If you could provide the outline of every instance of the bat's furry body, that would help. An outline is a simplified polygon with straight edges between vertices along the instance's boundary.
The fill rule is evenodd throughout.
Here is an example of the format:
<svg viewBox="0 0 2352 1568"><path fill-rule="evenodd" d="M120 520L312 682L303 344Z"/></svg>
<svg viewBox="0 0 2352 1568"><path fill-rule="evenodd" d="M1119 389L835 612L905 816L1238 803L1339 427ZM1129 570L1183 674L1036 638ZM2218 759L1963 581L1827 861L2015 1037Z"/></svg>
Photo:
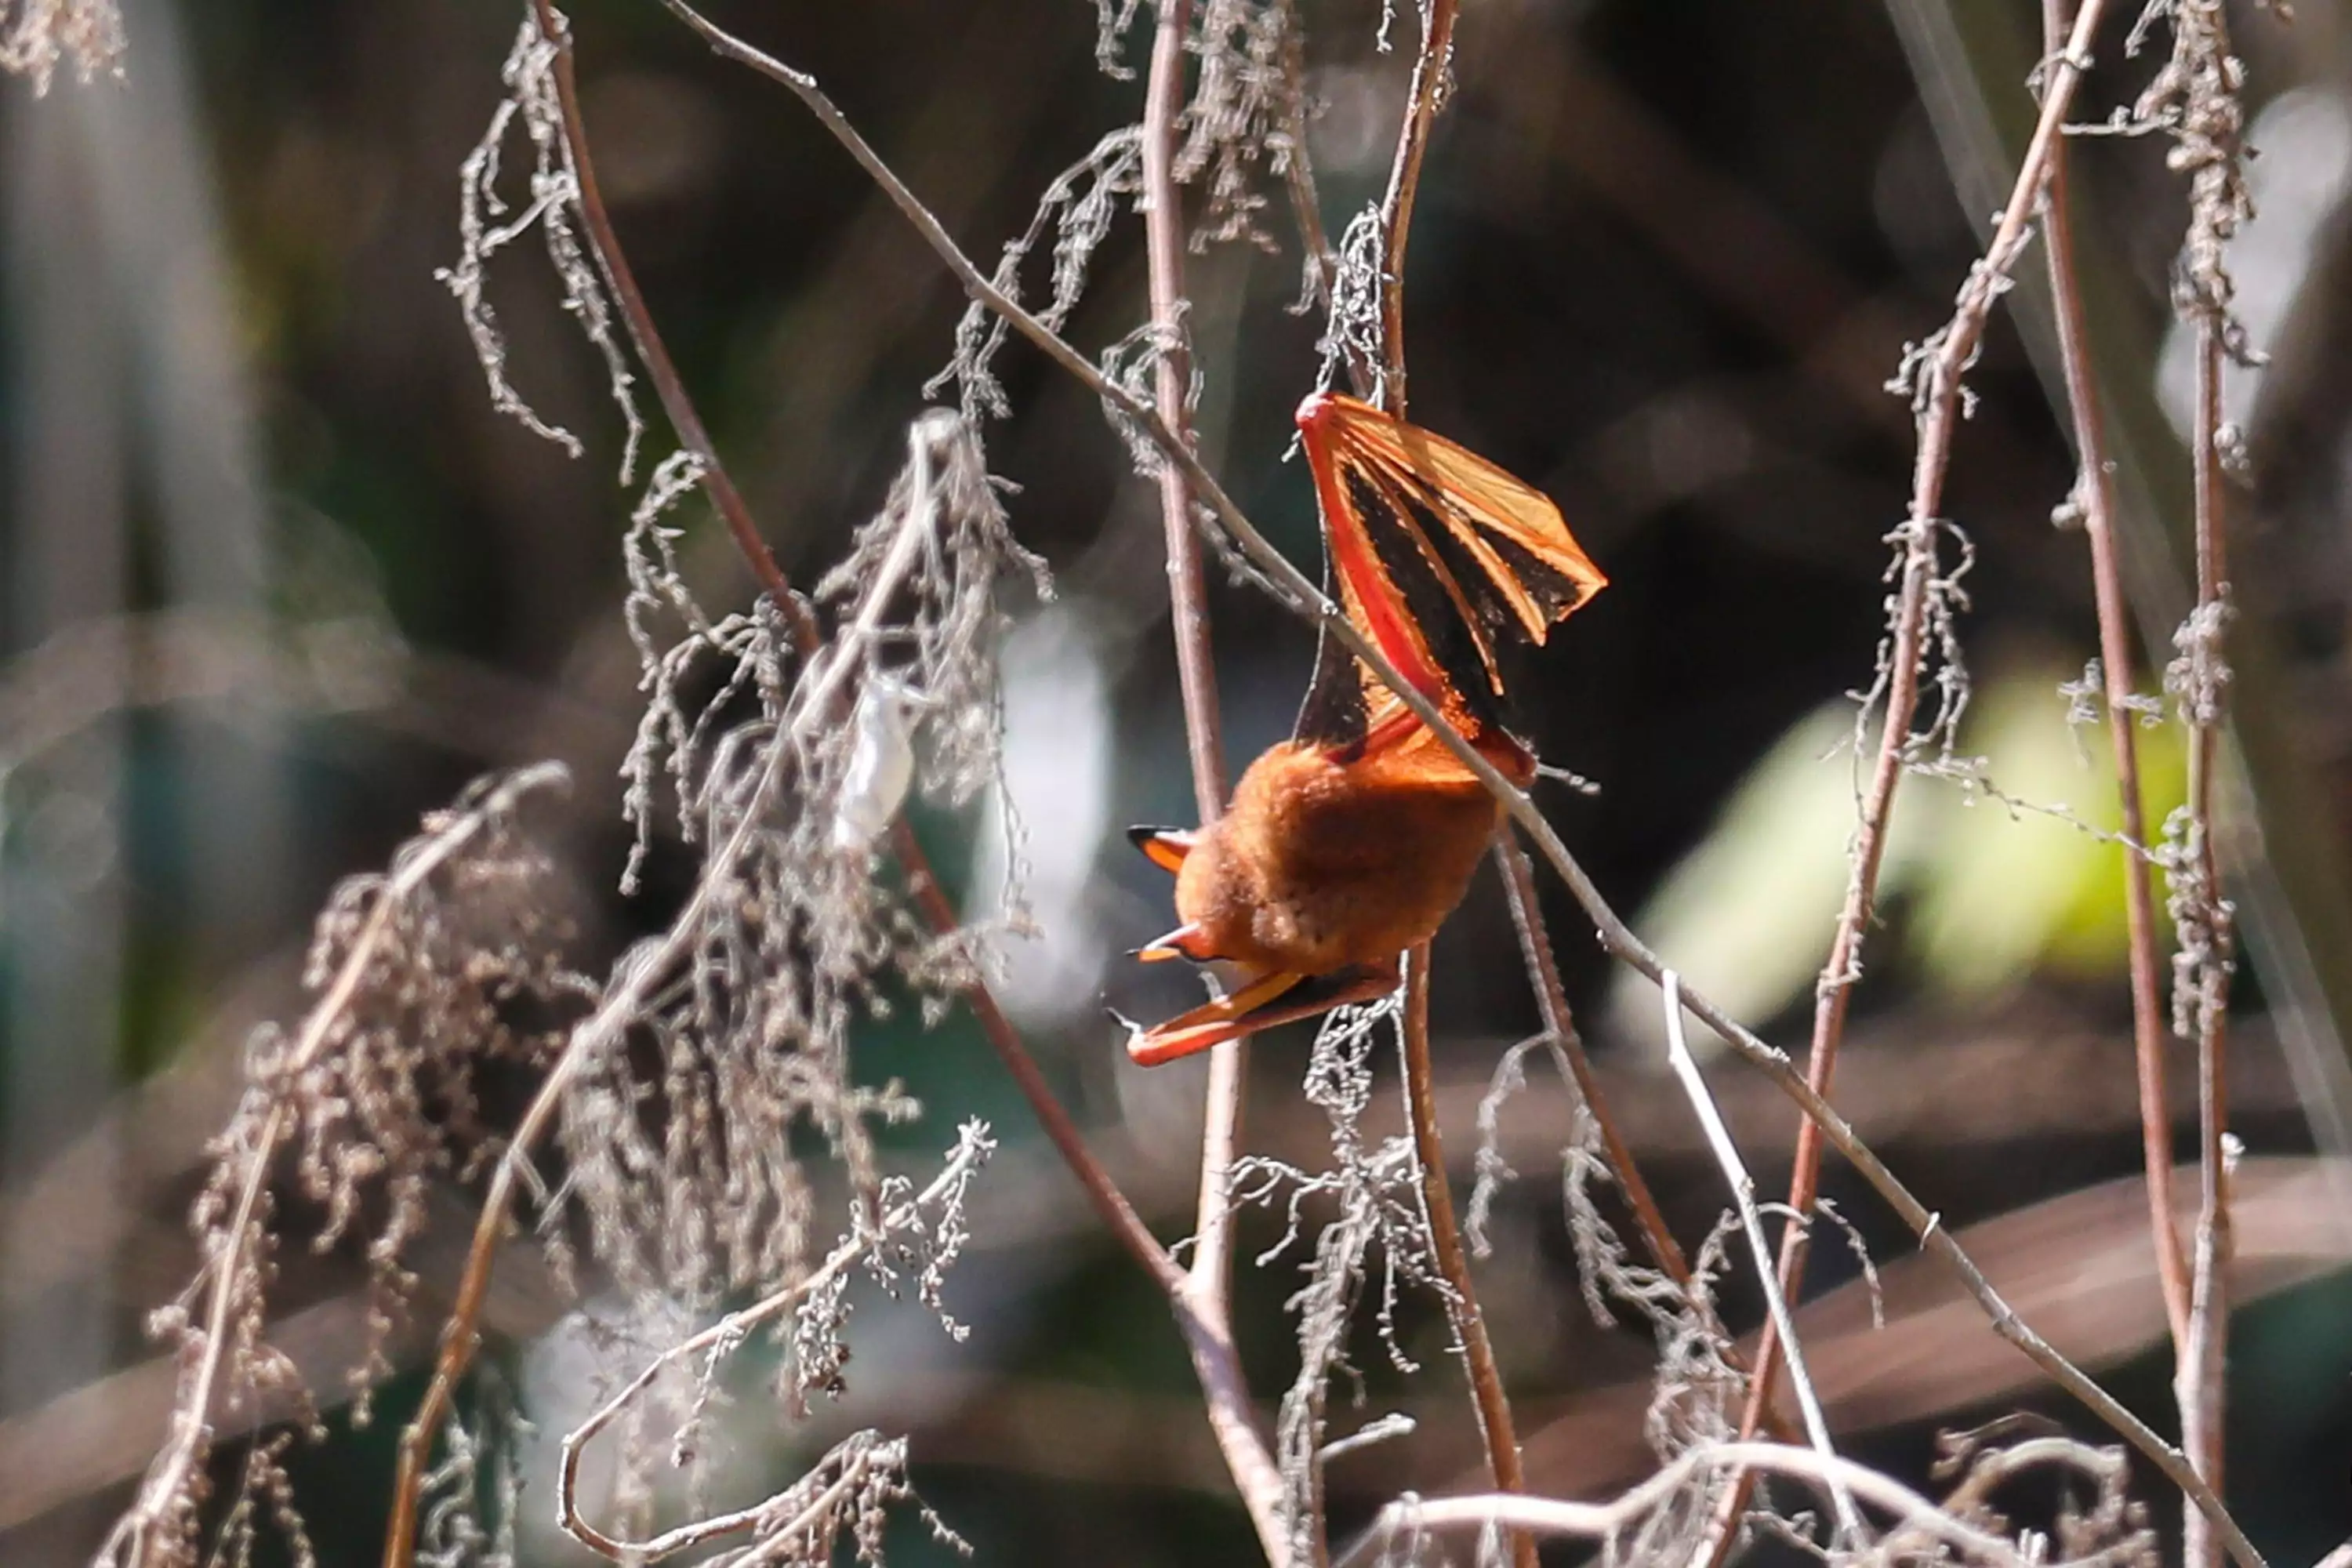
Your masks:
<svg viewBox="0 0 2352 1568"><path fill-rule="evenodd" d="M1129 1055L1145 1065L1165 1061L1270 1026L1392 990L1401 952L1430 938L1460 900L1500 821L1499 805L1475 775L1336 642L1326 640L1294 737L1262 754L1243 775L1228 812L1202 830L1135 829L1138 847L1178 877L1175 901L1182 924L1139 956L1231 962L1242 976L1231 993L1129 1038ZM1519 784L1534 777L1534 756L1501 726L1494 638L1507 632L1535 642L1605 583L1545 497L1471 452L1350 398L1318 393L1298 410L1339 599L1349 619L1477 750Z"/></svg>
<svg viewBox="0 0 2352 1568"><path fill-rule="evenodd" d="M1490 793L1424 730L1416 727L1410 741L1349 762L1311 742L1284 742L1261 755L1243 775L1228 812L1197 835L1179 873L1175 899L1179 918L1200 931L1201 949L1250 967L1316 975L1356 965L1380 965L1432 935L1458 902L1499 821L1499 806Z"/></svg>

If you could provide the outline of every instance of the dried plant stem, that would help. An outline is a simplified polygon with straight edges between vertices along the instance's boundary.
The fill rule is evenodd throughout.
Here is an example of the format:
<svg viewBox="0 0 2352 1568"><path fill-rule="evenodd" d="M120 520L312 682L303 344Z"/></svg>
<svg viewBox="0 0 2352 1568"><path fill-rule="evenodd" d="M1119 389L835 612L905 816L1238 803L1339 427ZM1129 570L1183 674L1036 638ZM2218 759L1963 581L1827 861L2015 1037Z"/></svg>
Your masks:
<svg viewBox="0 0 2352 1568"><path fill-rule="evenodd" d="M1549 939L1542 923L1531 864L1507 825L1498 834L1494 853L1547 1034L1560 1046L1579 1095L1594 1120L1611 1171L1624 1195L1654 1263L1678 1285L1687 1289L1693 1280L1688 1258L1672 1234L1614 1120L1604 1091L1571 1016Z"/></svg>
<svg viewBox="0 0 2352 1568"><path fill-rule="evenodd" d="M1192 1283L1154 1237L1077 1131L1017 1032L984 984L975 982L965 994L986 1036L1055 1146L1116 1238L1171 1296L1175 1317L1202 1382L1213 1426L1234 1467L1237 1484L1264 1540L1278 1541L1279 1475L1251 1415L1252 1406L1221 1300L1206 1312L1192 1299ZM702 483L758 581L785 617L803 655L816 649L820 633L804 602L793 593L731 480L651 317L603 204L578 104L568 29L549 0L532 0L543 36L557 46L555 78L568 149L579 180L582 214L600 269L612 287L646 373L682 443L701 460ZM945 934L961 924L911 829L902 820L893 825L891 844L919 909L934 930ZM397 1489L392 1538L404 1542L396 1552L388 1539L386 1563L404 1568L413 1537L416 1483L447 1400L419 1412L425 1433L413 1468L404 1444L404 1477ZM477 1316L497 1231L478 1228L452 1321ZM1238 1072L1226 1094L1238 1116ZM532 1110L554 1103L545 1089ZM461 1338L470 1360L471 1326ZM1214 722L1205 731L1215 748Z"/></svg>
<svg viewBox="0 0 2352 1568"><path fill-rule="evenodd" d="M1446 724L1442 713L1254 524L1186 443L1178 440L1151 407L1116 384L1082 353L993 285L811 79L716 26L682 0L661 0L719 52L790 89L898 208L969 295L997 314L1058 366L1127 419L1186 471L1201 500L1255 573L1269 598L1349 649L1504 805L1587 912L1604 951L1654 981L1666 966L1614 910L1529 797ZM2242 1568L2267 1568L2263 1559L2180 1454L2019 1319L1932 1212L1894 1174L1786 1056L1698 993L1685 989L1685 1005L1790 1099L1966 1289L2000 1334L2147 1458L2210 1519Z"/></svg>
<svg viewBox="0 0 2352 1568"><path fill-rule="evenodd" d="M2231 1248L2227 1149L2227 912L2221 898L2219 858L2214 840L2214 790L2220 757L2218 698L2211 701L2193 687L2187 701L2191 716L2187 785L2189 823L2185 851L2196 859L2193 881L2208 942L2219 951L2202 961L2194 978L2200 1117L2200 1205L2195 1234L2188 1334L2179 1343L2175 1385L2185 1448L2201 1478L2218 1491L2222 1488L2229 1300L2227 1268ZM2219 310L2207 308L2197 316L2196 422L2193 446L2198 602L2190 637L2211 639L2216 647L2187 654L2192 667L2207 658L2218 659L2226 584L2224 535L2226 499L2221 453L2223 322ZM2185 1521L2184 1561L2188 1568L2203 1568L2219 1562L2219 1547L2193 1515Z"/></svg>
<svg viewBox="0 0 2352 1568"><path fill-rule="evenodd" d="M1465 1252L1455 1216L1436 1110L1429 1037L1430 947L1423 942L1407 953L1402 1025L1403 1073L1433 1254L1449 1288L1449 1313L1461 1349L1495 1485L1507 1492L1524 1493L1525 1477L1512 1415L1482 1310L1478 1307ZM1519 1568L1536 1568L1537 1550L1533 1536L1515 1531L1512 1537L1513 1556Z"/></svg>
<svg viewBox="0 0 2352 1568"><path fill-rule="evenodd" d="M1975 1559L2004 1568L2026 1568L2026 1560L2013 1543L1968 1524L1918 1493L1861 1464L1800 1447L1751 1441L1709 1445L1685 1452L1644 1482L1604 1504L1501 1495L1429 1500L1412 1498L1387 1506L1355 1548L1343 1556L1338 1568L1354 1568L1381 1561L1388 1546L1423 1533L1488 1529L1501 1524L1546 1534L1612 1542L1702 1474L1727 1469L1767 1471L1850 1493L1852 1497L1895 1517L1903 1526L1935 1538Z"/></svg>
<svg viewBox="0 0 2352 1568"><path fill-rule="evenodd" d="M1234 1039L1213 1048L1205 1092L1195 1244L1191 1269L1171 1294L1192 1322L1186 1333L1204 1390L1210 1425L1271 1563L1286 1563L1288 1537L1281 1519L1282 1479L1256 1421L1233 1352L1229 1304L1234 1235L1230 1174L1239 1150L1244 1100L1247 1042ZM1182 102L1190 0L1160 0L1149 72L1141 142L1150 324L1160 340L1154 385L1157 414L1176 439L1190 447L1189 388L1192 374L1186 319L1181 199L1172 173L1176 118ZM1159 474L1172 623L1198 820L1207 825L1224 808L1225 774L1213 658L1191 480L1183 466L1164 461Z"/></svg>
<svg viewBox="0 0 2352 1568"><path fill-rule="evenodd" d="M257 1132L223 1247L206 1261L211 1284L205 1314L201 1354L175 1398L171 1433L143 1482L137 1500L114 1528L99 1559L137 1563L146 1560L145 1542L173 1500L185 1494L190 1471L207 1442L221 1370L235 1335L229 1321L247 1254L258 1240L256 1220L277 1154L294 1126L292 1101L280 1097ZM295 1078L310 1068L373 971L395 915L428 879L498 817L509 814L526 795L563 784L568 776L560 765L546 763L515 773L417 850L396 863L333 978L306 1017L283 1071Z"/></svg>
<svg viewBox="0 0 2352 1568"><path fill-rule="evenodd" d="M2132 700L2133 640L2116 548L2116 504L2099 390L2095 383L2074 249L2067 179L2068 153L2063 136L2051 151L2042 227L2056 328L2079 467L2077 499L2091 561L2109 731L2117 773L2121 836L2132 846L2147 844ZM2189 1339L2189 1280L2173 1196L2171 1122L2164 1053L2165 1029L2156 910L2149 868L2144 855L2128 851L2123 858L2130 981L2145 1169L2158 1277L2176 1348ZM2064 46L2071 0L2044 0L2045 47L2053 52Z"/></svg>
<svg viewBox="0 0 2352 1568"><path fill-rule="evenodd" d="M986 1139L965 1138L923 1192L908 1197L874 1227L862 1229L841 1243L818 1267L796 1281L661 1352L622 1388L563 1436L560 1447L558 1522L580 1543L610 1561L640 1568L729 1534L764 1525L771 1537L791 1538L795 1532L789 1523L780 1528L771 1517L773 1500L678 1527L646 1542L624 1542L597 1530L580 1511L577 1493L579 1463L583 1450L668 1367L717 1348L720 1354L854 1268L877 1240L901 1228L964 1182L990 1149ZM820 1517L812 1504L809 1517Z"/></svg>
<svg viewBox="0 0 2352 1568"><path fill-rule="evenodd" d="M1663 998L1670 1064L1691 1102L1711 1150L1728 1184L1766 1300L1769 1320L1779 1329L1809 1442L1824 1462L1834 1467L1837 1457L1793 1327L1787 1297L1778 1285L1772 1257L1755 1199L1755 1186L1687 1045L1684 1030L1681 986L1678 973L1669 969L1663 977ZM1851 1495L1832 1469L1830 1487L1845 1544L1860 1544L1862 1523Z"/></svg>
<svg viewBox="0 0 2352 1568"><path fill-rule="evenodd" d="M734 870L754 835L765 826L784 769L779 763L814 726L826 721L865 663L865 651L878 629L885 608L920 558L930 519L927 508L913 507L837 643L809 666L740 821L707 862L694 891L663 936L626 955L593 1014L575 1028L540 1087L500 1156L480 1205L465 1267L443 1329L432 1378L417 1412L403 1432L383 1561L384 1568L407 1568L413 1558L420 1492L436 1440L478 1347L478 1321L499 1245L506 1234L517 1189L533 1180L528 1169L572 1083L588 1065L616 1048L656 990L695 949L713 905L735 893Z"/></svg>
<svg viewBox="0 0 2352 1568"><path fill-rule="evenodd" d="M1451 59L1452 43L1458 10L1457 0L1433 0L1423 13L1423 37L1412 74L1408 102L1381 213L1382 237L1381 307L1384 357L1383 407L1402 419L1408 413L1403 331L1403 280L1412 214L1428 142Z"/></svg>
<svg viewBox="0 0 2352 1568"><path fill-rule="evenodd" d="M1187 326L1181 198L1172 174L1176 117L1183 100L1186 32L1192 9L1190 0L1161 0L1149 71L1141 146L1151 323L1161 341L1155 368L1155 399L1160 416L1180 439L1191 439L1187 388L1192 373ZM1193 503L1189 478L1179 466L1162 463L1159 476L1178 663L1196 805L1204 824L1223 810L1225 782L1219 710L1199 542L1190 516Z"/></svg>
<svg viewBox="0 0 2352 1568"><path fill-rule="evenodd" d="M1311 160L1307 152L1307 101L1303 33L1297 16L1296 0L1281 0L1283 25L1284 117L1281 131L1289 144L1286 164L1286 184L1301 244L1320 292L1320 302L1328 310L1337 294L1339 263L1322 221ZM1364 365L1350 364L1360 395L1367 391Z"/></svg>
<svg viewBox="0 0 2352 1568"><path fill-rule="evenodd" d="M1491 1473L1497 1487L1513 1493L1525 1491L1524 1472L1510 1408L1458 1228L1444 1165L1428 1036L1430 945L1424 941L1405 955L1402 1070L1433 1256L1449 1288L1449 1310L1460 1345ZM1398 418L1407 417L1407 377L1403 327L1404 262L1421 173L1450 60L1458 7L1454 0L1435 0L1424 12L1423 37L1381 215L1382 239L1381 292L1381 405ZM1515 1568L1538 1568L1538 1550L1534 1536L1514 1531L1509 1539Z"/></svg>
<svg viewBox="0 0 2352 1568"><path fill-rule="evenodd" d="M2175 1030L2196 1039L2199 1080L2200 1207L2195 1233L2188 1334L2179 1346L2174 1382L2185 1447L2202 1482L2218 1489L2222 1483L2229 1263L2231 1250L2226 1053L2234 917L2220 883L2216 798L2228 679L2225 441L2221 381L2226 355L2244 353L2243 331L2231 317L2234 285L2223 261L2226 246L2252 211L2243 181L2242 67L2234 58L2222 0L2179 0L2167 8L2175 40L2172 58L2141 100L2141 110L2168 126L2175 142L2172 163L2189 176L2189 214L2173 286L2176 309L2194 331L2196 376L2192 447L2197 605L2174 639L2179 652L2166 678L2189 731L2185 820L2178 838L2168 833L2170 910L2178 935L2173 996ZM2183 1559L2189 1568L2206 1568L2219 1561L2213 1535L2193 1516L2184 1522Z"/></svg>
<svg viewBox="0 0 2352 1568"><path fill-rule="evenodd" d="M635 350L681 444L702 460L702 483L740 552L764 589L805 640L814 633L805 605L799 602L725 469L647 308L605 209L580 111L568 23L549 0L531 0L542 38L554 48L553 76L567 146L578 188L579 207L598 267L620 308Z"/></svg>
<svg viewBox="0 0 2352 1568"><path fill-rule="evenodd" d="M1960 292L1954 315L1933 343L1933 355L1918 369L1919 436L1885 680L1885 706L1876 749L1855 832L1848 890L1820 984L1807 1068L1808 1088L1823 1097L1830 1089L1864 937L1874 915L1876 889L1895 791L1905 771L1919 690L1930 587L1937 567L1943 487L1960 416L1962 378L1979 346L1991 309L2025 244L2100 16L2104 0L2084 0L2066 48L2053 57L2038 123L1994 236ZM1799 1130L1788 1203L1798 1216L1811 1215L1818 1193L1824 1137L1818 1124L1809 1121ZM1777 1325L1766 1321L1741 1426L1742 1436L1753 1436L1771 1405L1781 1347ZM1791 1299L1800 1293L1809 1242L1807 1226L1792 1221L1782 1234L1780 1287ZM1749 1489L1744 1481L1735 1488L1718 1521L1717 1563L1728 1548Z"/></svg>

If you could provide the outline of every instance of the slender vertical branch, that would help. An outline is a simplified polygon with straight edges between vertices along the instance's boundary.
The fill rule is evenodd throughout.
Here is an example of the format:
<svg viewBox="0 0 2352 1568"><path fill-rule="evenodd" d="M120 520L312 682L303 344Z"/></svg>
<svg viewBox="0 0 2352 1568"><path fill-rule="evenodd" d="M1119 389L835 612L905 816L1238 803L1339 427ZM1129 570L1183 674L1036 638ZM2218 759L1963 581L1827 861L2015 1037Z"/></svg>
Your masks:
<svg viewBox="0 0 2352 1568"><path fill-rule="evenodd" d="M1181 199L1173 174L1175 122L1184 97L1185 40L1192 7L1189 0L1160 0L1148 79L1141 143L1151 326L1159 340L1154 387L1156 406L1169 427L1188 443L1192 438L1189 388L1192 374ZM1223 811L1226 778L1201 551L1191 516L1193 503L1190 479L1177 464L1161 463L1159 475L1176 649L1196 805L1204 824Z"/></svg>
<svg viewBox="0 0 2352 1568"><path fill-rule="evenodd" d="M2219 683L2199 679L2200 663L2220 664L2226 594L2224 534L2226 502L2221 450L2224 314L2218 306L2200 306L2197 319L2196 416L2193 446L2198 602L2188 630L2189 739L2186 855L2193 858L2185 902L2208 952L2194 958L2192 1016L2196 1033L2200 1116L2200 1211L2195 1234L2189 1331L2179 1345L2175 1389L2181 1414L2183 1446L2202 1479L2218 1491L2223 1487L2226 1345L2231 1308L2226 1267L2232 1247L2228 1188L2226 1050L2230 932L2228 910L2221 899L2214 831L2214 790L2220 756ZM2219 1563L2220 1544L2193 1512L2184 1521L2186 1568Z"/></svg>
<svg viewBox="0 0 2352 1568"><path fill-rule="evenodd" d="M2158 938L2150 868L2139 847L2148 843L2138 764L2131 675L2135 663L2128 612L2116 556L2115 489L2107 457L2104 409L2094 373L2074 248L2068 192L2068 153L2063 137L2051 153L2042 227L2056 329L2079 468L2076 496L2091 561L2109 731L2117 775L2121 834L2129 846L2123 858L2130 983L2145 1171L2159 1280L2176 1349L2188 1342L2189 1283L2173 1195L2171 1115L2166 1082L2165 1037ZM2045 48L2053 54L2064 47L2072 0L2044 0Z"/></svg>
<svg viewBox="0 0 2352 1568"><path fill-rule="evenodd" d="M572 172L578 186L579 208L597 264L621 310L635 353L681 444L702 460L702 484L749 567L803 641L814 641L816 631L806 606L799 602L723 465L646 305L605 208L580 110L569 24L550 0L531 0L541 35L556 50L552 70Z"/></svg>
<svg viewBox="0 0 2352 1568"><path fill-rule="evenodd" d="M1239 1148L1244 1101L1246 1042L1234 1039L1213 1048L1206 1089L1193 1261L1175 1295L1195 1321L1190 1344L1205 1390L1228 1378L1243 1397L1208 1399L1208 1418L1270 1561L1286 1563L1280 1477L1252 1415L1230 1342L1230 1279L1234 1245L1230 1173ZM1183 98L1190 0L1160 0L1141 133L1150 322L1159 342L1154 387L1156 412L1176 440L1190 448L1190 359L1181 200L1173 174L1175 123ZM1192 483L1183 466L1166 460L1158 472L1171 610L1190 760L1199 820L1206 825L1223 811L1226 785L1218 700Z"/></svg>
<svg viewBox="0 0 2352 1568"><path fill-rule="evenodd" d="M1429 942L1423 942L1406 954L1403 1018L1403 1072L1433 1252L1453 1300L1449 1302L1492 1474L1498 1488L1515 1493L1525 1491L1523 1468L1509 1406L1458 1228L1444 1166L1428 1037ZM1423 34L1381 213L1381 403L1387 411L1402 419L1408 414L1402 312L1404 264L1421 171L1450 61L1457 6L1455 0L1434 0L1424 15ZM1510 1538L1515 1568L1538 1568L1536 1538L1515 1530Z"/></svg>
<svg viewBox="0 0 2352 1568"><path fill-rule="evenodd" d="M1497 1489L1509 1493L1525 1493L1525 1476L1512 1416L1482 1310L1478 1306L1453 1204L1437 1117L1429 1038L1430 945L1423 942L1406 955L1402 1016L1403 1068L1413 1137L1434 1257L1449 1288L1448 1310L1464 1358L1490 1468ZM1533 1536L1514 1531L1511 1542L1516 1568L1537 1568L1537 1549Z"/></svg>
<svg viewBox="0 0 2352 1568"><path fill-rule="evenodd" d="M1829 1092L1864 939L1875 911L1876 889L1895 793L1907 762L1919 692L1930 589L1937 573L1943 489L1959 420L1963 374L1979 345L1990 313L2028 238L2031 220L2039 210L2052 158L2104 7L2102 0L2084 0L2066 49L2053 58L2041 116L1992 240L1958 294L1955 312L1916 369L1919 436L1909 512L1899 533L1903 545L1882 722L1853 841L1852 874L1827 963L1820 978L1806 1079L1817 1097ZM1754 1436L1770 1406L1781 1349L1776 1325L1767 1320L1741 1426L1743 1437ZM1818 1194L1823 1141L1822 1130L1810 1121L1800 1128L1788 1204L1800 1215L1810 1215ZM1808 1245L1807 1226L1793 1222L1783 1231L1780 1287L1792 1300L1800 1294ZM1729 1527L1751 1489L1744 1477L1717 1524L1716 1562L1737 1533Z"/></svg>
<svg viewBox="0 0 2352 1568"><path fill-rule="evenodd" d="M2195 333L2196 372L2192 445L2197 605L2175 638L2179 653L2167 678L2189 729L2185 834L2170 845L2170 906L2179 941L2175 963L2174 1029L2196 1040L2199 1078L2200 1201L2193 1256L2189 1333L2179 1348L2175 1382L2185 1449L2201 1481L2219 1492L2222 1485L2229 1260L2231 1248L2226 1078L2227 1014L2234 942L2232 909L2222 897L2216 842L2216 793L2227 689L2227 504L2221 383L2226 356L2244 353L2243 331L2231 314L2234 285L2224 262L2224 249L2252 210L2243 178L2242 66L2234 59L2222 0L2181 0L2171 7L2173 56L2142 100L2176 137L2172 163L2189 175L2189 215L2173 285L2176 310ZM2203 1521L2185 1521L2183 1558L2189 1568L2217 1564L2221 1548Z"/></svg>
<svg viewBox="0 0 2352 1568"><path fill-rule="evenodd" d="M1385 409L1402 419L1408 413L1403 329L1403 281L1412 219L1429 138L1450 68L1453 38L1458 9L1457 0L1432 0L1424 15L1423 44L1413 69L1408 102L1381 210L1382 249L1381 294Z"/></svg>
<svg viewBox="0 0 2352 1568"><path fill-rule="evenodd" d="M1285 159L1286 184L1307 267L1320 291L1320 301L1328 311L1336 298L1339 264L1322 220L1307 141L1304 39L1296 0L1281 0L1283 25L1282 53L1282 135L1288 143ZM1359 394L1365 393L1363 366L1351 366L1359 379Z"/></svg>

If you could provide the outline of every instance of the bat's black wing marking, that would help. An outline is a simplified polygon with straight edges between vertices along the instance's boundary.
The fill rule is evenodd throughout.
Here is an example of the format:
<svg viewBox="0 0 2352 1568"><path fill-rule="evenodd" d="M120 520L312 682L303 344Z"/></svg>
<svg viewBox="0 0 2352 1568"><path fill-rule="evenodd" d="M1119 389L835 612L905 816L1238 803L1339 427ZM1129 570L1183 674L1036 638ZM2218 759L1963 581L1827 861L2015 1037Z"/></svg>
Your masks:
<svg viewBox="0 0 2352 1568"><path fill-rule="evenodd" d="M1325 632L1318 637L1313 672L1293 731L1295 741L1318 744L1336 752L1349 752L1361 746L1368 732L1369 710L1362 668L1345 646ZM1323 586L1328 596L1333 593L1332 568L1326 558Z"/></svg>
<svg viewBox="0 0 2352 1568"><path fill-rule="evenodd" d="M1349 465L1340 472L1348 503L1384 580L1365 587L1399 600L1461 708L1483 723L1500 725L1505 722L1490 663L1493 634L1517 628L1516 618L1486 576L1485 568L1453 539L1455 526L1440 492L1415 475L1401 476L1370 465ZM1293 732L1296 739L1338 749L1361 743L1366 732L1375 678L1341 645L1328 636L1319 641L1315 671ZM1325 585L1330 586L1331 569L1327 559Z"/></svg>

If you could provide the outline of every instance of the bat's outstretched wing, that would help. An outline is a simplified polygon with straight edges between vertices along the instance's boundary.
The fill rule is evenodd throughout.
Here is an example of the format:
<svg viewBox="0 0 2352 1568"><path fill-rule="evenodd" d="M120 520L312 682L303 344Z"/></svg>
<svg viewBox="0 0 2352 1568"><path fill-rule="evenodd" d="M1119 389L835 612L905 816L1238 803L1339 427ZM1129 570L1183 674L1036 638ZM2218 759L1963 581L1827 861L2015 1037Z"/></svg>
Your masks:
<svg viewBox="0 0 2352 1568"><path fill-rule="evenodd" d="M1297 414L1324 525L1328 578L1348 617L1461 731L1472 737L1503 730L1495 639L1507 633L1540 645L1552 626L1605 585L1607 580L1579 547L1551 500L1475 454L1350 397L1322 392L1305 400ZM1325 637L1295 737L1335 748L1360 746L1401 704L1345 647Z"/></svg>

